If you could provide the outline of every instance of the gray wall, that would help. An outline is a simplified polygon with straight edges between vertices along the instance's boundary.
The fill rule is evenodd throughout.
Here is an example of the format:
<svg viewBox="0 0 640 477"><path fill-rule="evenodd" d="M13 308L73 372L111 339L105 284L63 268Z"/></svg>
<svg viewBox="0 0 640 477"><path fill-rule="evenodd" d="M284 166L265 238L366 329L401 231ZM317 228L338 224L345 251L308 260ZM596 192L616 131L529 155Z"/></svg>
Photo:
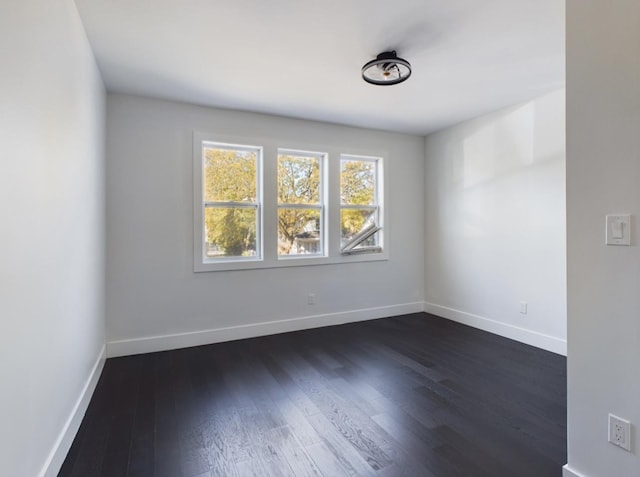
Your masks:
<svg viewBox="0 0 640 477"><path fill-rule="evenodd" d="M567 5L567 217L568 265L568 356L569 462L567 475L581 475L585 477L640 475L640 451L637 429L640 422L640 257L638 220L640 205L640 2L624 0L604 2L593 0L568 0ZM632 243L630 247L604 245L605 214L627 213L632 215ZM632 454L607 443L607 420L608 412L630 420L636 430L632 436Z"/></svg>
<svg viewBox="0 0 640 477"><path fill-rule="evenodd" d="M190 345L423 310L424 219L423 206L424 143L420 137L249 113L208 108L172 102L116 94L108 96L107 133L107 327L109 356ZM330 160L337 160L339 152L382 151L385 156L387 210L389 222L385 226L385 243L389 245L389 261L198 273L193 273L193 203L192 156L194 131L209 132L213 136L246 138L247 143L261 145L272 151L278 146L330 152ZM306 296L315 292L316 305L308 305Z"/></svg>
<svg viewBox="0 0 640 477"><path fill-rule="evenodd" d="M566 353L565 130L565 90L558 90L528 102L471 120L426 137L426 188L425 298L427 311L562 354ZM527 302L527 314L520 313L522 301Z"/></svg>
<svg viewBox="0 0 640 477"><path fill-rule="evenodd" d="M22 0L18 2L2 2L0 9L0 54L2 69L0 76L0 218L0 383L0 474L10 476L55 475L74 435L100 369L104 340L104 249L105 239L104 164L105 92L73 0Z"/></svg>

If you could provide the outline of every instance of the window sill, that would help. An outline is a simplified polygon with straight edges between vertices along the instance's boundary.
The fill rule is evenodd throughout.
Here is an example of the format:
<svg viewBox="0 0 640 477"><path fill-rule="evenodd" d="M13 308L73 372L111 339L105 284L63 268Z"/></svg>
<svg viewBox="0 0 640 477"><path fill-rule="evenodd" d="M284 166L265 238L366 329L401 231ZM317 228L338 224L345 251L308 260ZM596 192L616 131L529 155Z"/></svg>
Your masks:
<svg viewBox="0 0 640 477"><path fill-rule="evenodd" d="M341 251L341 256L357 255L377 253L382 253L382 249L377 246L369 246L367 247L355 248Z"/></svg>
<svg viewBox="0 0 640 477"><path fill-rule="evenodd" d="M244 260L232 261L234 260L223 261L195 262L193 271L197 273L208 272L264 269L308 266L327 265L380 261L388 261L388 252L382 250L380 251L370 251L351 254L328 257L312 256L314 257L292 257L265 259L261 260L257 259Z"/></svg>

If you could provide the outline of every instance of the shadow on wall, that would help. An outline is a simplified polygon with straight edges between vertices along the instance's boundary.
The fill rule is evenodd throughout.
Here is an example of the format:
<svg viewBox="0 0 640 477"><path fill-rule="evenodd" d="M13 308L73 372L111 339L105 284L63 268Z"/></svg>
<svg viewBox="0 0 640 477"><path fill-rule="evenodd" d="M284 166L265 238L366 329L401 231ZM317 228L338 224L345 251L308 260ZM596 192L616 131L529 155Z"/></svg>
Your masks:
<svg viewBox="0 0 640 477"><path fill-rule="evenodd" d="M427 138L427 199L428 227L427 300L439 305L519 326L533 326L534 312L550 316L564 316L565 286L565 182L564 93L561 89L526 103L501 110L439 132ZM555 336L564 336L563 326L549 319L548 323L536 331ZM520 300L530 302L529 320L524 320L519 311Z"/></svg>

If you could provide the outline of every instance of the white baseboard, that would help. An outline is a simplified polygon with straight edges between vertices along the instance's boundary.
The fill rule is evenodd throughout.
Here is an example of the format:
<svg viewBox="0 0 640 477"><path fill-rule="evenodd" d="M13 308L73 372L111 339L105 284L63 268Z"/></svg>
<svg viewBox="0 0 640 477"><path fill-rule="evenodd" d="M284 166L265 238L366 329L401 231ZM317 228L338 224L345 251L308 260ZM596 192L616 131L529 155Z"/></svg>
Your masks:
<svg viewBox="0 0 640 477"><path fill-rule="evenodd" d="M563 472L562 477L587 477L580 474L573 470L566 464L563 468Z"/></svg>
<svg viewBox="0 0 640 477"><path fill-rule="evenodd" d="M436 315L470 326L549 351L558 354L566 356L567 352L567 345L565 340L490 319L485 317L442 306L431 303L425 302L424 311Z"/></svg>
<svg viewBox="0 0 640 477"><path fill-rule="evenodd" d="M419 302L410 303L327 314L310 316L281 320L213 329L193 332L113 341L107 343L107 357L114 357L154 352L209 344L281 333L368 320L419 312L424 311L424 302Z"/></svg>
<svg viewBox="0 0 640 477"><path fill-rule="evenodd" d="M82 391L72 411L58 437L38 477L56 477L64 461L76 435L85 414L103 368L106 358L106 345L104 345L101 350L93 367Z"/></svg>

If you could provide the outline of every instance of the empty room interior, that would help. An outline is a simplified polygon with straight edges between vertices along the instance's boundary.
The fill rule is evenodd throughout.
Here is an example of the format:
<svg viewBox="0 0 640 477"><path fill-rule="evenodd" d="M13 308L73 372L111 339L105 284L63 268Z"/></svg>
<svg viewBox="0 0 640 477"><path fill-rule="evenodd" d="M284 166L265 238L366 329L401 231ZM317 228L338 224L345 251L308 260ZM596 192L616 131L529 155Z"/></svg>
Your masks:
<svg viewBox="0 0 640 477"><path fill-rule="evenodd" d="M638 243L640 160L640 2L636 0L327 1L189 0L5 0L0 6L0 128L2 229L0 235L0 477L426 476L640 477L640 254Z"/></svg>

